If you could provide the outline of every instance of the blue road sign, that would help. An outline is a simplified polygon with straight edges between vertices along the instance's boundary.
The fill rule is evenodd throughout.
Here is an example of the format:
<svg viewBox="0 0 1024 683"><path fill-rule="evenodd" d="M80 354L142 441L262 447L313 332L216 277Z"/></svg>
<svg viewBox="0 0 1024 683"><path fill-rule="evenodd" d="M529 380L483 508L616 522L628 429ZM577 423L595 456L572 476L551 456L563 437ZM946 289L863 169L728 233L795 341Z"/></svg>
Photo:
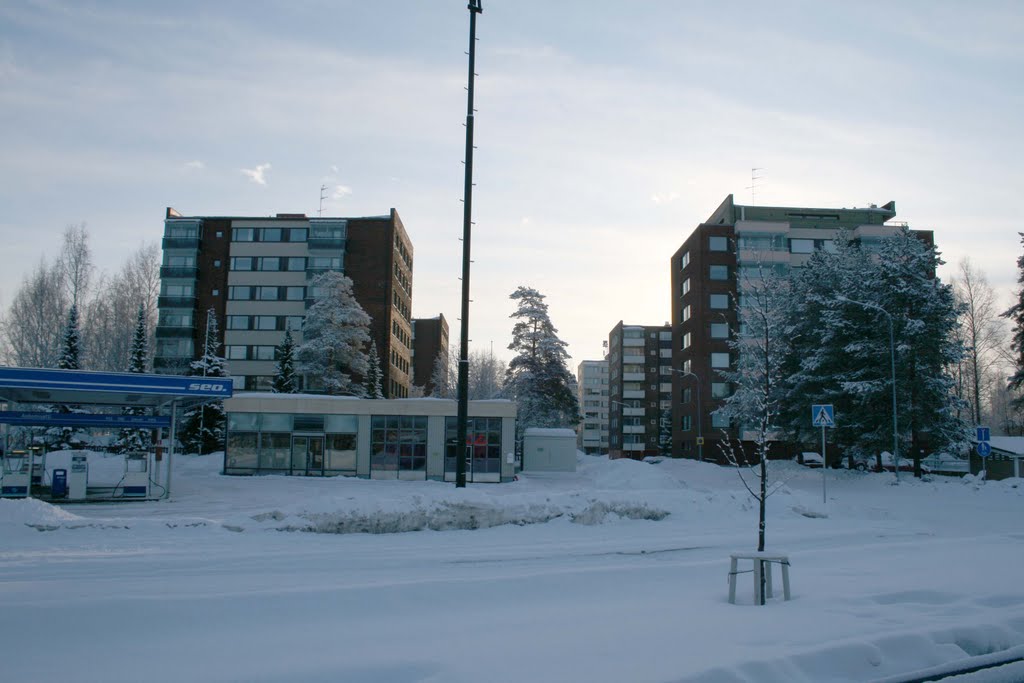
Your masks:
<svg viewBox="0 0 1024 683"><path fill-rule="evenodd" d="M991 453L992 449L991 444L987 441L980 441L976 447L977 452L980 457L984 458L988 457Z"/></svg>
<svg viewBox="0 0 1024 683"><path fill-rule="evenodd" d="M812 406L812 424L816 427L835 427L833 404L817 404Z"/></svg>
<svg viewBox="0 0 1024 683"><path fill-rule="evenodd" d="M990 441L990 427L980 427L976 427L976 440L980 442L986 442Z"/></svg>

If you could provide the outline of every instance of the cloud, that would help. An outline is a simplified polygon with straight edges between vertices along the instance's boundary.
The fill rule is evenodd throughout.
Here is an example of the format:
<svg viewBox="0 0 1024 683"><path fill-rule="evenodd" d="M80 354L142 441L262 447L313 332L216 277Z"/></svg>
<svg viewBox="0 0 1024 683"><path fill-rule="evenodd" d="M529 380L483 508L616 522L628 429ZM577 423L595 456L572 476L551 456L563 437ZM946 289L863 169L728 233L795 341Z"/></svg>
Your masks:
<svg viewBox="0 0 1024 683"><path fill-rule="evenodd" d="M245 175L256 184L262 185L266 185L265 172L272 168L270 163L258 164L255 169L240 169L240 172Z"/></svg>
<svg viewBox="0 0 1024 683"><path fill-rule="evenodd" d="M352 188L348 186L344 185L336 185L332 192L332 199L338 200L352 194Z"/></svg>
<svg viewBox="0 0 1024 683"><path fill-rule="evenodd" d="M183 168L187 170L201 170L205 169L205 163L200 160L193 160L187 162L183 164Z"/></svg>

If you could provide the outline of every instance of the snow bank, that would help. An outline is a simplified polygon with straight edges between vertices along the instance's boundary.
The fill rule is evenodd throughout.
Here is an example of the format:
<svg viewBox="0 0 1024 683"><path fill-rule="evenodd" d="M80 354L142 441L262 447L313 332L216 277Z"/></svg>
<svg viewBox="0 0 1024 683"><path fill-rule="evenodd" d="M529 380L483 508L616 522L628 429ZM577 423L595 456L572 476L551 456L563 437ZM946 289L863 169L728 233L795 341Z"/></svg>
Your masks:
<svg viewBox="0 0 1024 683"><path fill-rule="evenodd" d="M69 522L80 522L82 518L60 507L43 502L36 499L0 499L0 524L20 524L32 526L54 526Z"/></svg>

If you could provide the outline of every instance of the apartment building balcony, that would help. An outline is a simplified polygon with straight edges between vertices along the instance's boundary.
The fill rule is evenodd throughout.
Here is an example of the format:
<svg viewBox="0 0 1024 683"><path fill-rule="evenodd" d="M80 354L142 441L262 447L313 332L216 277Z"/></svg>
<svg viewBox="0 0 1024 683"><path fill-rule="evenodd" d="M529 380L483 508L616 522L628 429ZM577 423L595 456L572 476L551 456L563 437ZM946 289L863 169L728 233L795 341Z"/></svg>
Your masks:
<svg viewBox="0 0 1024 683"><path fill-rule="evenodd" d="M198 276L198 268L193 266L169 266L165 265L160 267L160 276L163 280L165 278L188 279L196 279Z"/></svg>
<svg viewBox="0 0 1024 683"><path fill-rule="evenodd" d="M625 347L643 347L646 343L645 339L641 338L626 338L622 340L622 345Z"/></svg>
<svg viewBox="0 0 1024 683"><path fill-rule="evenodd" d="M623 451L637 452L641 452L647 449L644 442L637 442L635 443L624 443L622 447Z"/></svg>
<svg viewBox="0 0 1024 683"><path fill-rule="evenodd" d="M164 237L162 240L162 247L164 250L171 249L194 249L198 250L199 246L199 241L198 237Z"/></svg>
<svg viewBox="0 0 1024 683"><path fill-rule="evenodd" d="M622 377L623 381L643 382L645 379L645 373L624 373Z"/></svg>
<svg viewBox="0 0 1024 683"><path fill-rule="evenodd" d="M194 295L186 296L158 296L158 308L194 308L196 300Z"/></svg>
<svg viewBox="0 0 1024 683"><path fill-rule="evenodd" d="M645 426L641 425L626 425L622 427L622 432L625 434L644 434L646 430Z"/></svg>
<svg viewBox="0 0 1024 683"><path fill-rule="evenodd" d="M642 365L646 362L643 355L627 355L623 357L623 364L638 364Z"/></svg>
<svg viewBox="0 0 1024 683"><path fill-rule="evenodd" d="M622 409L623 416L627 416L642 417L646 414L645 408L627 407Z"/></svg>
<svg viewBox="0 0 1024 683"><path fill-rule="evenodd" d="M155 330L155 338L191 338L194 334L194 329L190 327L157 326Z"/></svg>
<svg viewBox="0 0 1024 683"><path fill-rule="evenodd" d="M642 391L623 391L623 399L644 399L646 396L645 392L641 390Z"/></svg>

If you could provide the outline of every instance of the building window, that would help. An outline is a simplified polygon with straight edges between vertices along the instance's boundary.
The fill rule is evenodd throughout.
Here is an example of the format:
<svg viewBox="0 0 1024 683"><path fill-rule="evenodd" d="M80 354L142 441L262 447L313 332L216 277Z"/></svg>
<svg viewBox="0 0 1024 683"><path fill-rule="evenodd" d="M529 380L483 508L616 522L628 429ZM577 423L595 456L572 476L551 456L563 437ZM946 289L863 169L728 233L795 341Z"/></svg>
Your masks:
<svg viewBox="0 0 1024 683"><path fill-rule="evenodd" d="M171 357L192 357L193 353L193 343L191 339L160 339L157 344L156 355L160 357L170 358Z"/></svg>
<svg viewBox="0 0 1024 683"><path fill-rule="evenodd" d="M728 239L724 236L709 236L709 250L712 251L720 251L718 252L728 251Z"/></svg>
<svg viewBox="0 0 1024 683"><path fill-rule="evenodd" d="M729 268L725 265L711 265L709 268L709 280L728 280L729 276Z"/></svg>
<svg viewBox="0 0 1024 683"><path fill-rule="evenodd" d="M278 329L276 316L256 316L254 329L258 330L271 331Z"/></svg>
<svg viewBox="0 0 1024 683"><path fill-rule="evenodd" d="M711 367L718 369L729 368L730 364L729 359L729 353L717 352L711 354Z"/></svg>
<svg viewBox="0 0 1024 683"><path fill-rule="evenodd" d="M306 259L303 257L289 257L287 260L287 271L304 271L306 268Z"/></svg>
<svg viewBox="0 0 1024 683"><path fill-rule="evenodd" d="M227 330L246 330L250 329L250 320L249 316L229 315L227 318Z"/></svg>
<svg viewBox="0 0 1024 683"><path fill-rule="evenodd" d="M729 384L724 382L712 382L711 389L712 398L719 399L723 399L728 397L730 393Z"/></svg>
<svg viewBox="0 0 1024 683"><path fill-rule="evenodd" d="M286 288L286 299L290 301L300 301L305 299L305 287L294 287L290 286Z"/></svg>
<svg viewBox="0 0 1024 683"><path fill-rule="evenodd" d="M221 260L217 259L213 262L214 267L218 267L217 268L221 267Z"/></svg>
<svg viewBox="0 0 1024 683"><path fill-rule="evenodd" d="M426 468L427 428L427 418L423 416L371 416L371 471L418 472L425 473Z"/></svg>
<svg viewBox="0 0 1024 683"><path fill-rule="evenodd" d="M691 333L687 332L682 335L682 339L681 348L683 350L687 349L691 344Z"/></svg>
<svg viewBox="0 0 1024 683"><path fill-rule="evenodd" d="M729 418L718 411L711 414L711 424L713 428L727 428L730 426L730 422Z"/></svg>
<svg viewBox="0 0 1024 683"><path fill-rule="evenodd" d="M255 230L251 228L237 228L233 230L232 240L236 242L250 242L255 240Z"/></svg>
<svg viewBox="0 0 1024 683"><path fill-rule="evenodd" d="M248 347L244 345L230 345L226 347L226 358L229 360L246 360L248 356Z"/></svg>
<svg viewBox="0 0 1024 683"><path fill-rule="evenodd" d="M285 322L287 330L294 331L300 331L304 320L303 316L286 316Z"/></svg>
<svg viewBox="0 0 1024 683"><path fill-rule="evenodd" d="M688 266L690 262L690 257L689 252L685 252L680 256L679 263L679 269L682 270Z"/></svg>
<svg viewBox="0 0 1024 683"><path fill-rule="evenodd" d="M681 422L680 426L681 430L687 432L691 430L692 426L692 417L688 415L681 416Z"/></svg>
<svg viewBox="0 0 1024 683"><path fill-rule="evenodd" d="M253 347L253 351L252 358L255 360L275 360L275 346L269 345L258 345Z"/></svg>
<svg viewBox="0 0 1024 683"><path fill-rule="evenodd" d="M720 310L729 308L729 298L728 294L710 294L709 301L709 307L712 309L718 309Z"/></svg>
<svg viewBox="0 0 1024 683"><path fill-rule="evenodd" d="M213 289L211 293L213 297L219 296L219 289Z"/></svg>
<svg viewBox="0 0 1024 683"><path fill-rule="evenodd" d="M194 294L194 283L181 283L181 284L165 282L162 286L162 295L170 297L192 297Z"/></svg>
<svg viewBox="0 0 1024 683"><path fill-rule="evenodd" d="M249 271L253 269L253 257L232 257L230 263L230 269L234 271Z"/></svg>
<svg viewBox="0 0 1024 683"><path fill-rule="evenodd" d="M712 339L727 339L729 336L729 327L727 323L712 323L710 329L710 335Z"/></svg>
<svg viewBox="0 0 1024 683"><path fill-rule="evenodd" d="M467 443L464 447L468 451L467 473L478 474L501 474L501 464L502 419L496 418L469 417L467 428ZM446 417L445 422L446 437L445 462L445 472L454 472L456 468L457 438L457 419L453 417Z"/></svg>
<svg viewBox="0 0 1024 683"><path fill-rule="evenodd" d="M263 271L280 271L281 259L278 257L263 257L258 259L258 270Z"/></svg>
<svg viewBox="0 0 1024 683"><path fill-rule="evenodd" d="M681 282L680 289L680 296L683 296L689 293L690 289L690 279L686 278Z"/></svg>
<svg viewBox="0 0 1024 683"><path fill-rule="evenodd" d="M687 404L691 402L692 398L692 389L688 387L682 389L681 396L681 403Z"/></svg>
<svg viewBox="0 0 1024 683"><path fill-rule="evenodd" d="M809 254L814 252L814 240L810 239L790 239L790 252L797 254Z"/></svg>
<svg viewBox="0 0 1024 683"><path fill-rule="evenodd" d="M689 320L691 315L691 309L690 305L686 305L681 309L680 318L680 322L685 322Z"/></svg>

